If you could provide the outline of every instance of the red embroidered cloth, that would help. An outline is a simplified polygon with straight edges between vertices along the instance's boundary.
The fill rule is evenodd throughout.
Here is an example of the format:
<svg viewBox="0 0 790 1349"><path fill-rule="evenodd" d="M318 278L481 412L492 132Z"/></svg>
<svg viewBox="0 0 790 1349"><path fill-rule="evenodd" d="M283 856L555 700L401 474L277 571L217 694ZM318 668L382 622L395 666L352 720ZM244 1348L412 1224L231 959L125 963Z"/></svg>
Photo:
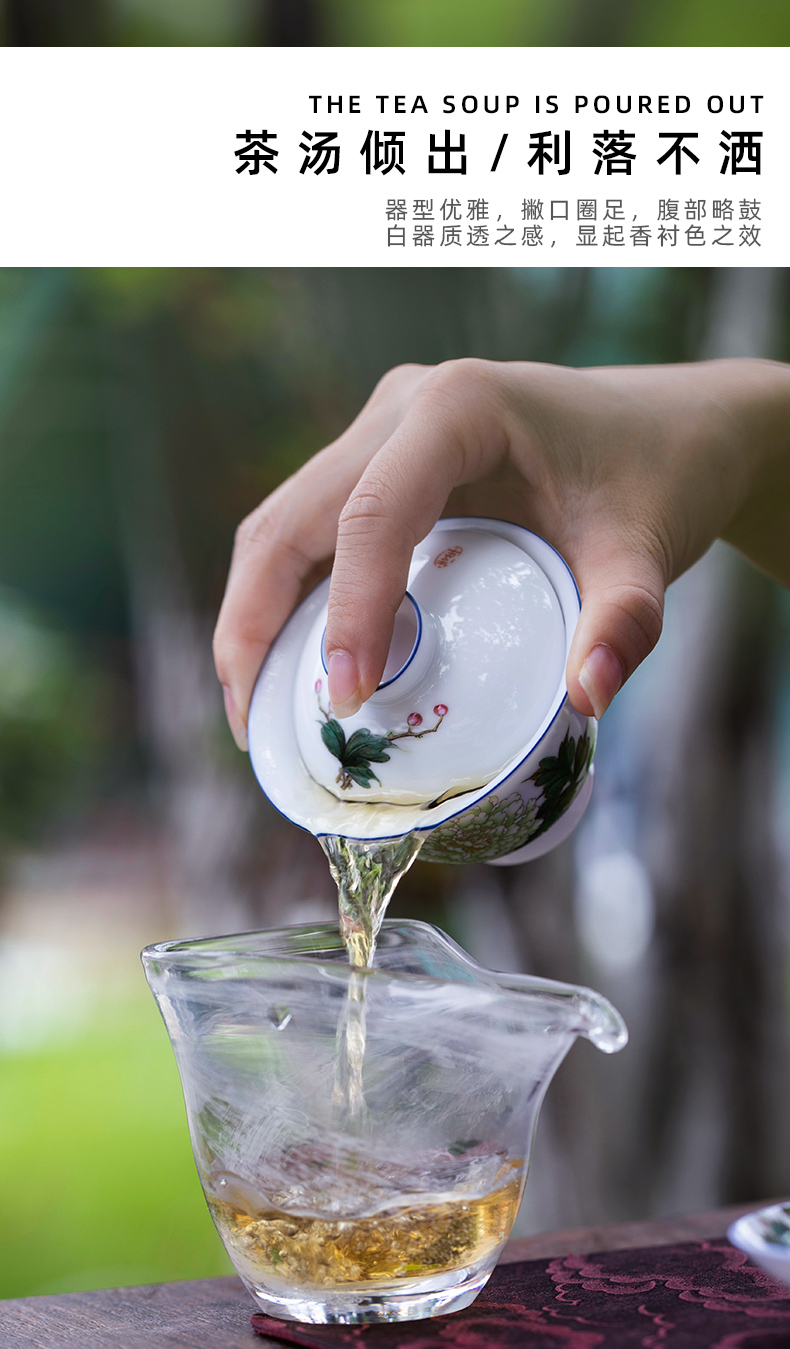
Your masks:
<svg viewBox="0 0 790 1349"><path fill-rule="evenodd" d="M252 1316L252 1326L258 1333L309 1349L520 1349L702 1349L790 1349L790 1288L777 1283L724 1239L500 1265L473 1305L468 1310L427 1320L384 1325L316 1326L276 1320L259 1313Z"/></svg>

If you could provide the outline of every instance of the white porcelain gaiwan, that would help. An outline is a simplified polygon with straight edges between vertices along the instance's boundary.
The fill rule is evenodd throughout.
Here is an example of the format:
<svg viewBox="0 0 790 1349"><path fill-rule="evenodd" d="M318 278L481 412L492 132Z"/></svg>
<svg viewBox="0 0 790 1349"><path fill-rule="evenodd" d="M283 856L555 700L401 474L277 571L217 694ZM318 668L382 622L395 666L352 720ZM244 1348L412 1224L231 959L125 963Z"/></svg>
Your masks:
<svg viewBox="0 0 790 1349"><path fill-rule="evenodd" d="M790 1284L790 1203L769 1206L742 1216L729 1227L727 1234L729 1241L744 1252L774 1278L785 1284Z"/></svg>
<svg viewBox="0 0 790 1349"><path fill-rule="evenodd" d="M261 787L280 811L315 835L338 834L364 840L392 838L417 830L426 832L421 855L426 860L516 862L541 855L569 834L583 812L591 792L595 724L571 708L565 685L565 663L580 610L578 591L566 563L546 541L518 526L495 519L443 519L415 550L381 685L353 717L338 721L329 702L324 646L329 580L322 582L296 611L271 648L253 693L248 729L251 762Z"/></svg>

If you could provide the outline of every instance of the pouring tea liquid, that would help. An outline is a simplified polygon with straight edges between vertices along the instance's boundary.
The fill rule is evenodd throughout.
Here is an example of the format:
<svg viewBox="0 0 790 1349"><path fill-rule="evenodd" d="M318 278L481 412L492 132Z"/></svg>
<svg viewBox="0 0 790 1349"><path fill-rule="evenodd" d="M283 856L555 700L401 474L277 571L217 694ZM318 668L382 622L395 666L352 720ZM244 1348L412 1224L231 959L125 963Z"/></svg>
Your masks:
<svg viewBox="0 0 790 1349"><path fill-rule="evenodd" d="M331 873L337 885L340 931L351 965L355 967L338 1033L333 1100L343 1122L363 1121L366 1113L362 1080L366 1036L365 977L357 971L373 965L377 938L390 899L398 882L414 861L424 840L416 833L398 839L369 842L328 835L319 840L328 859Z"/></svg>
<svg viewBox="0 0 790 1349"><path fill-rule="evenodd" d="M340 932L351 964L356 967L372 966L378 936L387 906L398 883L417 856L425 837L417 833L411 833L401 838L369 841L324 834L319 841L328 859L331 873L337 885Z"/></svg>
<svg viewBox="0 0 790 1349"><path fill-rule="evenodd" d="M579 608L578 593L566 564L545 542L506 521L442 521L414 552L398 656L373 698L353 718L339 722L328 700L321 648L328 582L309 595L273 644L255 687L248 724L251 762L262 787L280 811L318 837L338 886L339 923L152 947L143 958L179 1062L198 1169L212 1215L232 1260L261 1308L295 1320L348 1323L414 1319L468 1306L486 1281L509 1234L523 1190L536 1118L548 1082L578 1034L610 1053L625 1044L626 1030L611 1006L590 990L486 970L425 922L382 920L393 889L420 851L431 861L515 861L544 852L569 833L590 799L595 727L568 703L563 671Z"/></svg>
<svg viewBox="0 0 790 1349"><path fill-rule="evenodd" d="M209 1203L214 1219L229 1248L251 1276L287 1281L304 1288L349 1286L376 1288L477 1264L502 1244L510 1230L521 1198L523 1158L512 1158L481 1140L457 1140L448 1152L415 1157L413 1168L398 1168L399 1196L371 1195L371 1211L358 1213L358 1194L351 1210L341 1208L337 1216L298 1211L305 1200L303 1176L299 1176L298 1208L286 1193L265 1204L226 1173L215 1176ZM374 965L376 942L392 891L418 855L423 837L415 834L372 843L330 835L320 839L338 888L340 930L352 970L344 1006L338 1022L333 1093L334 1120L339 1134L368 1134L370 1123L364 1097L363 1072L366 1044L365 970ZM351 1160L351 1182L364 1187L366 1178L342 1145L332 1158L336 1172ZM301 1159L293 1158L298 1173Z"/></svg>
<svg viewBox="0 0 790 1349"><path fill-rule="evenodd" d="M436 545L428 538L415 553L407 592L395 616L393 636L379 687L349 723L338 721L327 698L324 612L319 609L305 640L293 693L294 721L300 756L312 776L338 801L345 816L343 833L322 829L315 815L305 821L321 842L337 886L340 931L354 970L373 965L376 938L393 891L428 836L397 816L431 801L457 798L493 779L520 744L538 729L563 679L566 633L561 601L545 569L523 547L524 530L516 541L497 530L495 522L478 522L490 526L483 531L450 529ZM363 1121L365 1113L362 1079L365 1043L365 980L353 975L339 1034L333 1101L347 1121ZM374 836L386 832L385 810L395 826L391 838ZM302 691L311 686L315 701L305 702Z"/></svg>

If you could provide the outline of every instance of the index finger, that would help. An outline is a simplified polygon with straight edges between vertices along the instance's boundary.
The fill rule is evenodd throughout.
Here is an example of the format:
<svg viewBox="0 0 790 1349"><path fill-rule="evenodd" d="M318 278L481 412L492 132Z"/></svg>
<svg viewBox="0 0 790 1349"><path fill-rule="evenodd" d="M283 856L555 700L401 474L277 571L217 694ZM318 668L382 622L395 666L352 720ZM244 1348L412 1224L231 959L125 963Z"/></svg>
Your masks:
<svg viewBox="0 0 790 1349"><path fill-rule="evenodd" d="M240 748L246 748L246 720L254 682L271 643L322 565L327 565L334 551L339 514L372 455L398 423L414 387L424 377L425 367L406 366L387 373L357 418L339 439L311 459L246 518L237 531L228 582L215 631L214 651L217 673L223 687L229 724Z"/></svg>
<svg viewBox="0 0 790 1349"><path fill-rule="evenodd" d="M403 599L414 546L435 526L453 487L476 479L504 454L506 446L499 419L492 413L489 382L478 361L459 361L436 372L437 379L425 382L404 420L367 466L340 515L330 594L326 636L329 694L336 716L351 717L379 685L392 637L395 614Z"/></svg>
<svg viewBox="0 0 790 1349"><path fill-rule="evenodd" d="M338 516L357 474L353 466L344 475L335 465L312 467L319 462L314 459L302 472L289 480L244 520L237 531L227 585L214 634L214 657L218 677L223 688L229 725L240 748L246 749L246 720L254 682L272 641L302 596L305 581L321 563L331 557L335 540Z"/></svg>

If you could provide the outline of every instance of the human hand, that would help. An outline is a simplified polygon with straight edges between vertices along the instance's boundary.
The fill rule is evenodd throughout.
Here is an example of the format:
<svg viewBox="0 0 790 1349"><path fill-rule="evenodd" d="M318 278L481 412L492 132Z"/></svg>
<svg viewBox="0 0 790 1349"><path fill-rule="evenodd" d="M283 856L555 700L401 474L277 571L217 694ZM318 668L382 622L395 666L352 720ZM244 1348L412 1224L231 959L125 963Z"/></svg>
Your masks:
<svg viewBox="0 0 790 1349"><path fill-rule="evenodd" d="M789 369L767 361L722 361L676 366L575 369L529 363L495 363L470 358L433 367L401 366L385 375L352 425L267 498L238 529L228 584L215 635L215 659L231 728L239 746L246 749L246 720L253 684L271 643L293 609L334 557L326 637L329 693L336 716L351 716L379 684L413 549L442 514L504 517L543 535L566 558L579 584L583 606L565 671L569 697L580 713L600 717L626 679L652 649L660 636L665 588L723 534L774 573L790 579Z"/></svg>

